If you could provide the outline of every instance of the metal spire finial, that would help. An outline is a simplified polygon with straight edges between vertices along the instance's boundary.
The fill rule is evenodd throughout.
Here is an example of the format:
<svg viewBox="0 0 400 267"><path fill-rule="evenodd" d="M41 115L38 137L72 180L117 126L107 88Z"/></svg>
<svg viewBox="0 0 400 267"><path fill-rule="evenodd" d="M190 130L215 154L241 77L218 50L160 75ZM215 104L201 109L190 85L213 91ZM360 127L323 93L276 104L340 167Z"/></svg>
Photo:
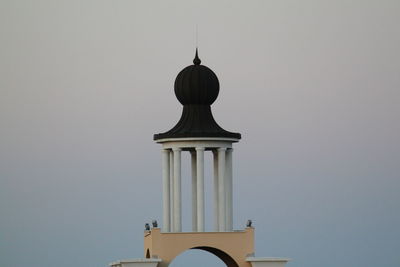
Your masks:
<svg viewBox="0 0 400 267"><path fill-rule="evenodd" d="M198 49L196 46L196 51L194 60L193 61L194 65L200 65L201 61L199 57L198 56Z"/></svg>

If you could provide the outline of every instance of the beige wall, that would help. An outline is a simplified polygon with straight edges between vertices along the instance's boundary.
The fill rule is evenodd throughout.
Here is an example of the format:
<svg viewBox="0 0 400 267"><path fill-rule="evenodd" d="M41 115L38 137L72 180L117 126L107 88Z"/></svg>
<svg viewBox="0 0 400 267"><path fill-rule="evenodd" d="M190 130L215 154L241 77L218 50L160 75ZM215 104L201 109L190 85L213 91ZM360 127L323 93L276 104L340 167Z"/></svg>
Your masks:
<svg viewBox="0 0 400 267"><path fill-rule="evenodd" d="M249 227L243 231L231 232L190 232L168 233L161 233L159 228L154 228L150 231L146 231L144 237L144 256L157 257L163 260L158 266L161 267L166 267L172 262L175 257L189 249L201 249L212 253L220 258L230 267L251 267L250 263L246 261L246 257L254 254L254 228Z"/></svg>

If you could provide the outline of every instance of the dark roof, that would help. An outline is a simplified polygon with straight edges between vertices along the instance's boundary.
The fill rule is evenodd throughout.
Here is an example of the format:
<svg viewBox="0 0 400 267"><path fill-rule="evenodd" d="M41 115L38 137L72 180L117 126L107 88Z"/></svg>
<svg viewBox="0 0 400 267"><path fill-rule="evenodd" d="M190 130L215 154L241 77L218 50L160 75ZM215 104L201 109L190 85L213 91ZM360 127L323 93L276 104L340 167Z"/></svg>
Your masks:
<svg viewBox="0 0 400 267"><path fill-rule="evenodd" d="M153 135L155 140L170 138L201 137L216 137L240 139L241 137L240 133L234 133L225 130L218 125L213 117L211 110L211 104L217 99L219 91L219 82L217 77L213 71L204 65L200 65L201 61L198 56L197 48L193 64L183 69L176 78L174 86L175 95L179 101L183 106L183 111L179 122L170 130L166 132Z"/></svg>

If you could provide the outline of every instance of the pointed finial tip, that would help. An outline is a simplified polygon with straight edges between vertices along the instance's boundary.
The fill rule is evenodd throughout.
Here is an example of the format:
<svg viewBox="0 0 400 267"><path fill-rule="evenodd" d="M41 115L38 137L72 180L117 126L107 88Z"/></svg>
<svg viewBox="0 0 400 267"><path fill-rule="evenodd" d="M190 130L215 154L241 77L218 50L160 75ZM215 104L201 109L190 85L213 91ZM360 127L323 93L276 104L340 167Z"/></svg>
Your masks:
<svg viewBox="0 0 400 267"><path fill-rule="evenodd" d="M195 57L193 61L194 64L196 65L200 65L201 61L199 57L198 56L198 49L196 46L196 50Z"/></svg>

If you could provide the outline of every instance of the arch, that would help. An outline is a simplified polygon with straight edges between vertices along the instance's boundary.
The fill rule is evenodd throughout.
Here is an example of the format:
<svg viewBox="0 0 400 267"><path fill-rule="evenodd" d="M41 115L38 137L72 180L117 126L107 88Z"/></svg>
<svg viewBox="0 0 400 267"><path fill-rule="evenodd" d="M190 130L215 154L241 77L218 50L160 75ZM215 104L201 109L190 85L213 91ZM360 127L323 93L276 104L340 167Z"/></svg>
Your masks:
<svg viewBox="0 0 400 267"><path fill-rule="evenodd" d="M219 249L212 247L204 246L200 246L198 247L194 247L190 249L197 249L209 252L221 259L227 266L228 267L239 267L239 266L236 262L230 255Z"/></svg>
<svg viewBox="0 0 400 267"><path fill-rule="evenodd" d="M189 232L167 233L161 233L159 228L153 228L150 233L146 233L144 241L144 255L145 257L148 249L151 258L158 258L163 260L158 266L161 267L168 267L171 262L179 255L184 252L190 250L202 250L212 254L218 258L229 267L251 267L250 263L246 261L246 256L254 254L254 228L248 227L244 231L224 232Z"/></svg>
<svg viewBox="0 0 400 267"><path fill-rule="evenodd" d="M205 246L197 246L199 247L194 247L187 249L183 251L178 255L171 260L168 265L172 263L176 258L183 254L187 251L192 250L201 250L209 253L212 254L218 258L223 262L225 263L227 267L239 267L239 266L236 262L230 255L223 251L219 249L213 247Z"/></svg>
<svg viewBox="0 0 400 267"><path fill-rule="evenodd" d="M147 249L146 254L146 258L150 258L150 251L151 250Z"/></svg>

